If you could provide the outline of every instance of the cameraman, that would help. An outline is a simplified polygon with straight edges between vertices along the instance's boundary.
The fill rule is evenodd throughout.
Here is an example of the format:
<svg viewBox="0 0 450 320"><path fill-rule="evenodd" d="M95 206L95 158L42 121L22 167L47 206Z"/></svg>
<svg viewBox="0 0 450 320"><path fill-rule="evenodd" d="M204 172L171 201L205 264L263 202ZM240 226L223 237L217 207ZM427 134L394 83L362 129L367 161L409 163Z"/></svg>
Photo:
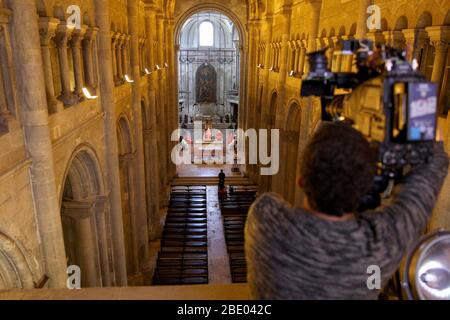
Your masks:
<svg viewBox="0 0 450 320"><path fill-rule="evenodd" d="M366 272L369 266L379 266L381 270L381 289L397 269L404 255L413 242L422 235L429 219L448 170L449 161L442 142L436 143L434 154L427 164L414 167L390 205L367 211L361 214L356 213L359 201L371 188L374 175L374 156L365 137L346 123L326 123L315 133L305 150L302 163L300 185L305 194L304 208L293 208L276 194L268 193L261 196L250 208L246 229L246 250L248 269L248 280L251 296L255 299L377 299L380 290L369 290L367 283L372 273Z"/></svg>

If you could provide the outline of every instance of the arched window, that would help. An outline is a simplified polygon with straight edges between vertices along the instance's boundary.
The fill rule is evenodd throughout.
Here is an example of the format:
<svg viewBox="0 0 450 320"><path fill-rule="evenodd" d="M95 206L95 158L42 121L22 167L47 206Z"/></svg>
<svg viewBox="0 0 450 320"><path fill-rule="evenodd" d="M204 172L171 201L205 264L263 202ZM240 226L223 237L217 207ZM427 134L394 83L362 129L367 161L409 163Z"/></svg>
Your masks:
<svg viewBox="0 0 450 320"><path fill-rule="evenodd" d="M212 23L208 21L205 21L200 24L199 31L199 45L202 46L210 47L214 45L214 27Z"/></svg>

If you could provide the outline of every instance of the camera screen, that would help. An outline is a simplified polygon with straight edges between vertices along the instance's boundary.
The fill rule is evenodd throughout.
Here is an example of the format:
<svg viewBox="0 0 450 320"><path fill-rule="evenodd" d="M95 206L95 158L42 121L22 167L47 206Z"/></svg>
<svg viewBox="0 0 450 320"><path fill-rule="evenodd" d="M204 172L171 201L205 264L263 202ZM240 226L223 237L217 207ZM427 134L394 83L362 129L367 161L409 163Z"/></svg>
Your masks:
<svg viewBox="0 0 450 320"><path fill-rule="evenodd" d="M412 142L431 141L435 139L436 131L437 93L437 87L434 83L424 82L418 82L414 83L409 83L408 88L408 140Z"/></svg>

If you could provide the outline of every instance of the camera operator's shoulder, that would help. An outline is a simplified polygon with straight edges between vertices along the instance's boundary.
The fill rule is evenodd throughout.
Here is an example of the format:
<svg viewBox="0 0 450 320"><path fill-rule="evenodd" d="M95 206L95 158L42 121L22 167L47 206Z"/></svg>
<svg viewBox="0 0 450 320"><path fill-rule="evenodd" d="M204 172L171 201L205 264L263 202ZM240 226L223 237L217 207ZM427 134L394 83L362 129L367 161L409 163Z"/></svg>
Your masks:
<svg viewBox="0 0 450 320"><path fill-rule="evenodd" d="M277 194L272 192L268 192L263 194L257 198L253 204L250 209L250 214L254 214L259 216L264 215L280 212L280 209L288 206L288 204L281 196Z"/></svg>

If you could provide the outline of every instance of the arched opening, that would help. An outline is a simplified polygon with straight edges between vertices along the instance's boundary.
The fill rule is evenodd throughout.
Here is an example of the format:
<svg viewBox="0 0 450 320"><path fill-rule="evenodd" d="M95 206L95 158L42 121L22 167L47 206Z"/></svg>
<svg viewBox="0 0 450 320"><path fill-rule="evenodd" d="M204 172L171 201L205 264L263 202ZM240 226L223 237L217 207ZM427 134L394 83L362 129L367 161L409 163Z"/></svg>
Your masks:
<svg viewBox="0 0 450 320"><path fill-rule="evenodd" d="M110 240L109 212L107 206L107 200L104 194L102 176L98 162L94 152L89 148L84 146L76 151L69 164L64 182L64 188L62 193L61 210L64 240L68 266L73 265L79 266L81 271L81 287L87 287L111 286L111 275L108 251Z"/></svg>
<svg viewBox="0 0 450 320"><path fill-rule="evenodd" d="M119 156L119 166L121 190L122 213L124 233L127 270L129 281L132 281L131 277L138 272L139 263L138 259L137 236L135 218L135 178L135 157L133 150L130 127L126 117L122 116L118 123L117 129Z"/></svg>
<svg viewBox="0 0 450 320"><path fill-rule="evenodd" d="M192 160L190 164L183 164L178 167L178 175L183 176L194 176L199 174L204 164L214 164L214 168L209 168L209 174L214 175L224 168L230 171L232 164L225 163L225 154L228 142L233 141L234 131L237 126L240 101L240 62L241 34L233 20L221 11L213 9L204 9L192 14L184 20L179 29L179 40L180 48L178 53L179 125L181 134L189 148ZM201 139L194 139L194 126L199 127L200 123L203 131Z"/></svg>
<svg viewBox="0 0 450 320"><path fill-rule="evenodd" d="M214 46L214 28L213 24L209 21L205 21L200 24L199 29L199 46L210 47Z"/></svg>
<svg viewBox="0 0 450 320"><path fill-rule="evenodd" d="M33 275L24 250L16 241L0 231L0 290L4 289L19 288L34 288Z"/></svg>
<svg viewBox="0 0 450 320"><path fill-rule="evenodd" d="M298 187L297 185L299 168L298 167L299 162L298 159L299 141L299 137L301 122L301 110L297 102L293 102L290 106L286 123L285 130L286 155L285 172L286 181L285 188L285 197L290 203L294 204L295 200L296 191Z"/></svg>

